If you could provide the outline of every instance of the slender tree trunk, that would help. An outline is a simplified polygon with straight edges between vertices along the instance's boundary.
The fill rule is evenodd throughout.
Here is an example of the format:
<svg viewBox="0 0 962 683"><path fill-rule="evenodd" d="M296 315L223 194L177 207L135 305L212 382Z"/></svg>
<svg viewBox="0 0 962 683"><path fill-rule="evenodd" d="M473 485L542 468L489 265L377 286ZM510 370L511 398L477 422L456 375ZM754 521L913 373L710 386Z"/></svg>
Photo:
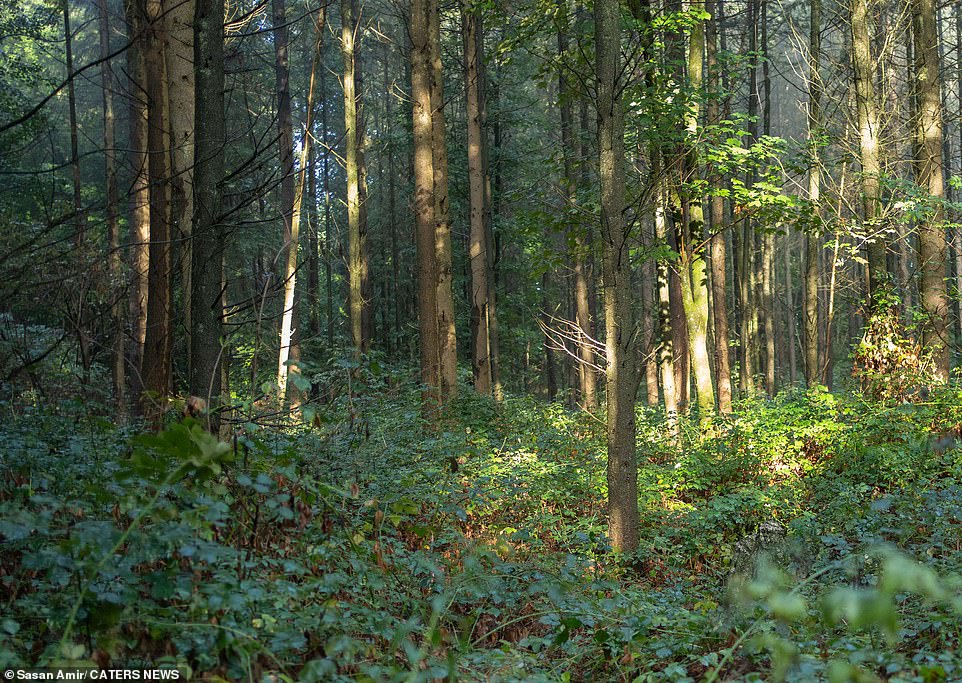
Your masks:
<svg viewBox="0 0 962 683"><path fill-rule="evenodd" d="M762 296L762 320L765 338L765 377L766 391L769 397L774 397L777 388L776 383L775 303L775 270L774 266L775 248L775 233L767 229L762 236L762 265L761 274ZM768 0L761 0L760 7L762 67L763 113L763 135L771 136L771 89L768 30Z"/></svg>
<svg viewBox="0 0 962 683"><path fill-rule="evenodd" d="M158 425L172 382L171 363L172 341L171 310L171 235L170 224L169 155L170 143L167 124L166 79L164 27L161 1L147 0L147 17L145 60L147 79L148 122L147 131L150 221L147 314L142 372L145 392L151 395L142 398L143 411Z"/></svg>
<svg viewBox="0 0 962 683"><path fill-rule="evenodd" d="M559 97L564 170L565 196L570 209L577 204L579 179L575 156L578 149L574 128L574 112L575 92L562 70L559 74ZM573 235L573 240L569 238L569 244L573 244L570 254L574 280L574 303L575 321L582 332L590 337L594 336L589 304L589 290L588 269L585 261L590 252L582 226L573 224L569 229ZM597 376L593 368L594 362L593 351L588 343L578 343L578 378L580 403L583 409L594 412L598 408L597 385ZM568 0L559 0L558 52L562 57L568 53L569 31Z"/></svg>
<svg viewBox="0 0 962 683"><path fill-rule="evenodd" d="M357 44L360 38L361 24L356 0L341 0L341 47L344 67L343 84L345 127L345 169L347 189L348 236L348 284L351 333L356 357L368 352L371 339L371 312L368 247L366 200L364 188L365 167L363 146L364 131Z"/></svg>
<svg viewBox="0 0 962 683"><path fill-rule="evenodd" d="M429 14L436 0L410 0L409 34L411 41L411 87L414 157L413 165L414 185L414 202L417 258L418 308L422 383L426 388L423 399L423 407L426 418L433 419L443 400L441 385L441 356L437 299L438 270L435 243L436 226L434 193L433 116L432 96L431 25Z"/></svg>
<svg viewBox="0 0 962 683"><path fill-rule="evenodd" d="M329 122L328 109L330 105L326 96L326 79L322 77L320 81L319 97L321 102L322 127L321 138L324 143L324 148L322 164L322 191L324 198L324 255L326 306L326 321L327 343L329 352L333 352L335 336L335 322L333 268L334 240L332 225L332 205L330 193L330 142L328 134L328 128Z"/></svg>
<svg viewBox="0 0 962 683"><path fill-rule="evenodd" d="M821 97L822 87L820 66L821 58L821 0L812 0L810 7L810 60L808 122L808 139L810 162L808 181L808 194L814 216L814 225L805 231L803 290L803 328L806 384L809 388L815 386L820 378L818 338L818 287L819 277L818 260L820 224L822 216L820 193L821 182L819 152L819 139L821 128Z"/></svg>
<svg viewBox="0 0 962 683"><path fill-rule="evenodd" d="M77 120L77 112L74 79L73 54L73 38L70 19L70 7L69 0L63 0L62 8L65 45L65 53L67 81L68 115L70 130L70 163L73 197L74 223L75 227L74 240L76 246L80 247L84 245L86 224L82 212L81 172L79 150L79 130Z"/></svg>
<svg viewBox="0 0 962 683"><path fill-rule="evenodd" d="M225 235L222 220L222 188L226 139L224 94L225 86L224 63L224 3L220 0L196 0L193 19L193 56L195 92L191 113L196 115L197 127L191 144L194 157L192 180L193 225L191 231L191 299L196 303L191 320L190 394L205 398L210 409L221 407L223 349L222 344L222 319L224 307L222 292L223 251ZM219 427L218 412L211 412L210 430L215 431Z"/></svg>
<svg viewBox="0 0 962 683"><path fill-rule="evenodd" d="M878 223L880 208L880 162L878 109L875 95L874 80L874 65L871 52L869 0L851 0L852 59L855 82L855 91L862 183L863 219L869 237L867 253L868 257L868 282L869 296L873 306L886 281L886 246Z"/></svg>
<svg viewBox="0 0 962 683"><path fill-rule="evenodd" d="M446 403L457 396L457 346L454 311L451 225L448 191L448 166L445 123L443 81L440 38L440 12L437 0L430 0L428 7L429 37L428 44L431 73L432 145L434 171L433 176L434 184L433 191L435 232L437 308L441 390L441 395Z"/></svg>
<svg viewBox="0 0 962 683"><path fill-rule="evenodd" d="M119 197L116 173L116 139L113 97L114 81L112 66L108 56L110 52L110 28L107 0L97 0L99 24L99 40L100 56L104 61L101 67L101 78L103 105L104 139L105 207L107 234L109 286L107 290L111 299L112 352L111 369L113 393L119 419L123 420L126 414L125 341L124 328L125 324L123 298L118 292L122 286L122 268L120 248L119 211Z"/></svg>
<svg viewBox="0 0 962 683"><path fill-rule="evenodd" d="M283 278L283 301L277 371L277 383L280 398L286 396L292 351L295 311L294 303L295 285L295 270L289 269L292 262L296 267L297 238L298 226L292 224L295 196L294 156L293 144L293 120L289 79L289 32L286 15L285 0L272 0L272 16L274 45L275 89L277 101L278 155L281 178L279 202L283 244L279 258L284 265Z"/></svg>
<svg viewBox="0 0 962 683"><path fill-rule="evenodd" d="M919 224L919 265L921 273L920 297L926 319L922 329L922 341L924 349L932 358L935 376L946 383L949 375L948 320L948 303L945 284L946 270L946 239L941 202L945 200L942 150L943 140L938 47L935 0L913 0L913 10L915 17L915 56L916 92L918 107L916 126L917 144L920 154L917 170L918 183L935 203L930 212Z"/></svg>
<svg viewBox="0 0 962 683"><path fill-rule="evenodd" d="M128 292L128 306L130 345L128 352L128 363L131 396L140 401L144 386L141 372L145 341L147 318L148 279L150 228L150 208L147 147L148 121L146 90L147 79L145 61L144 17L141 3L136 0L126 0L124 5L130 46L126 52L126 66L129 109L128 152L133 175L131 183L128 214L129 230L129 245L128 266L130 273Z"/></svg>
<svg viewBox="0 0 962 683"><path fill-rule="evenodd" d="M308 230L308 273L307 294L309 309L309 329L311 337L320 337L321 332L320 309L320 254L319 223L317 207L318 203L317 184L317 151L315 146L308 159L308 166L307 173L308 185L307 198L309 203L307 216ZM317 136L316 126L314 130L310 131L310 135Z"/></svg>
<svg viewBox="0 0 962 683"><path fill-rule="evenodd" d="M480 16L465 3L462 8L467 130L467 141L470 209L470 243L469 247L471 304L472 353L474 384L478 393L490 395L492 391L492 381L489 332L488 283L489 261L486 219L487 215L484 166L484 148L486 144L486 133L482 117L482 91L483 32Z"/></svg>
<svg viewBox="0 0 962 683"><path fill-rule="evenodd" d="M634 401L638 382L637 362L633 341L635 335L630 288L630 261L628 257L628 228L624 222L625 182L624 124L619 76L625 70L621 59L619 3L615 0L596 0L594 7L595 21L599 164L601 192L601 227L607 366L606 391L608 411L607 423L609 536L615 550L631 553L639 543Z"/></svg>
<svg viewBox="0 0 962 683"><path fill-rule="evenodd" d="M676 424L679 407L678 389L676 385L674 335L672 327L670 281L670 271L668 262L661 258L657 263L659 350L658 356L662 389L668 423ZM657 150L652 161L653 173L657 183L654 216L655 237L658 244L664 246L667 242L667 223L665 210L666 200L665 182L660 176L660 163Z"/></svg>
<svg viewBox="0 0 962 683"><path fill-rule="evenodd" d="M683 198L681 228L678 232L680 261L679 274L687 328L690 358L695 380L699 419L703 425L709 423L715 411L715 399L708 347L709 303L706 262L704 256L704 214L702 196L696 195ZM703 20L692 25L689 36L688 65L688 80L693 96L686 115L686 128L688 136L682 161L684 179L691 182L702 176L697 153L699 102L703 88L703 62L705 50L705 33ZM693 0L690 7L694 11L705 11L704 0Z"/></svg>
<svg viewBox="0 0 962 683"><path fill-rule="evenodd" d="M729 345L729 328L727 304L727 282L724 198L714 193L710 200L710 220L712 235L710 242L712 300L712 312L714 328L714 350L719 412L724 414L732 411L732 390ZM717 9L706 23L706 63L709 73L711 96L708 101L707 114L710 123L715 124L720 120L718 97L721 86L721 75L717 57L717 17L721 10L721 0L715 0ZM713 171L710 175L710 185L720 189L722 182L720 175Z"/></svg>
<svg viewBox="0 0 962 683"><path fill-rule="evenodd" d="M958 174L962 176L962 1L956 1L955 9L957 49L956 50L956 90L958 107L957 112L958 129L959 163ZM955 265L955 281L958 334L957 340L962 340L962 225L954 229ZM957 190L956 201L960 201L962 193Z"/></svg>
<svg viewBox="0 0 962 683"><path fill-rule="evenodd" d="M195 121L194 110L195 84L193 43L194 31L192 24L195 14L195 0L164 0L166 81L171 145L170 149L171 233L176 252L171 254L179 270L182 301L175 308L178 329L183 329L189 366L192 349L191 337L194 327L192 323L191 252L191 230L194 213L193 206L193 179Z"/></svg>

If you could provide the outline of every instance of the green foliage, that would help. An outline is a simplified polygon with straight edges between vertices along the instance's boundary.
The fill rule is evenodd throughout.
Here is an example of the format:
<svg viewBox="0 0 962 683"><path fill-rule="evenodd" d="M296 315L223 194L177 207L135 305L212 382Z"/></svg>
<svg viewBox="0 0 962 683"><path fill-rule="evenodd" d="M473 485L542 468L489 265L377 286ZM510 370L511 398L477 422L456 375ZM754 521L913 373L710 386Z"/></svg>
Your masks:
<svg viewBox="0 0 962 683"><path fill-rule="evenodd" d="M951 679L960 675L958 576L962 570L956 521L962 514L962 468L953 441L942 436L962 419L962 403L954 393L939 394L926 403L894 408L817 391L785 393L772 402L744 403L707 438L673 440L659 412L639 409L640 497L643 545L630 567L612 563L605 533L604 434L595 418L514 396L499 405L466 389L435 432L420 421L418 384L412 372L368 361L304 374L331 393L331 401L314 404L305 425L283 430L250 424L228 445L188 420L155 435L138 435L86 417L73 406L23 409L6 422L0 459L0 557L7 600L0 632L1 666L70 661L155 662L162 652L170 665L231 680L259 680L270 673L293 680L431 680L455 674L463 680L872 680L874 676L910 681Z"/></svg>

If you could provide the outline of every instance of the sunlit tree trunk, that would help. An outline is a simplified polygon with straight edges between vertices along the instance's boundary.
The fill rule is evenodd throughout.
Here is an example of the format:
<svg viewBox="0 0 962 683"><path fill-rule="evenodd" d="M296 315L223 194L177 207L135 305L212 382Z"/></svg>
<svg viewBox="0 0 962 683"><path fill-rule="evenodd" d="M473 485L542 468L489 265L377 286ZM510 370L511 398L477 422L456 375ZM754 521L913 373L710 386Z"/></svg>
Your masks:
<svg viewBox="0 0 962 683"><path fill-rule="evenodd" d="M482 117L482 88L483 32L477 10L466 4L462 6L465 90L466 98L467 138L470 212L470 240L469 244L472 342L471 347L475 390L489 396L492 392L492 378L490 356L488 292L489 258L488 250L484 161L485 131Z"/></svg>
<svg viewBox="0 0 962 683"><path fill-rule="evenodd" d="M624 70L621 56L619 3L615 0L597 0L594 5L598 120L599 172L601 192L601 230L607 366L606 390L607 404L608 496L609 536L616 551L632 552L639 542L634 403L638 380L634 322L631 301L630 261L628 257L628 228L625 223L625 168L624 125L620 77Z"/></svg>
<svg viewBox="0 0 962 683"><path fill-rule="evenodd" d="M819 235L822 212L820 196L821 174L819 155L819 141L821 122L821 95L822 89L820 65L821 61L821 0L812 0L810 8L808 136L809 156L808 195L814 214L814 224L805 233L803 288L803 333L806 385L812 387L819 383L820 373L819 364L818 329Z"/></svg>
<svg viewBox="0 0 962 683"><path fill-rule="evenodd" d="M278 154L281 179L280 183L279 210L282 223L282 234L283 244L279 260L284 264L283 283L284 292L276 382L281 398L286 395L288 378L291 362L295 314L295 270L289 269L292 262L296 267L297 233L298 226L293 225L293 216L295 188L292 109L289 79L289 32L286 15L285 0L272 0L272 14L274 46L275 91L277 99Z"/></svg>
<svg viewBox="0 0 962 683"><path fill-rule="evenodd" d="M204 398L210 408L219 408L223 402L221 398L223 353L222 348L222 320L224 305L222 293L223 248L225 235L222 222L222 201L225 146L224 3L220 0L196 0L193 18L193 62L196 87L192 113L196 113L197 127L191 142L194 154L192 200L194 211L191 235L191 299L196 303L191 320L190 395ZM217 430L219 412L211 412L211 430Z"/></svg>
<svg viewBox="0 0 962 683"><path fill-rule="evenodd" d="M411 90L414 152L413 156L415 232L417 260L418 308L420 347L421 381L424 386L423 409L426 417L433 418L442 402L440 346L437 301L437 257L435 249L435 224L433 130L431 39L429 13L436 0L410 0L409 31L411 42Z"/></svg>
<svg viewBox="0 0 962 683"><path fill-rule="evenodd" d="M138 401L143 391L143 380L141 372L146 330L147 316L150 210L147 148L148 114L147 110L144 24L143 5L137 0L125 0L124 7L130 46L126 52L127 98L129 104L128 119L128 162L133 171L129 195L128 221L129 227L128 267L130 274L128 289L128 308L130 344L128 352L128 364L131 395Z"/></svg>
<svg viewBox="0 0 962 683"><path fill-rule="evenodd" d="M724 198L718 194L713 194L710 200L710 222L712 234L710 241L712 302L712 315L714 338L715 370L719 413L730 413L732 409L732 392L729 341L729 326L727 304L727 259L725 233ZM721 0L715 0L716 7L706 25L706 65L708 69L711 96L708 101L707 114L709 123L717 123L720 119L718 96L721 88L721 75L717 57L717 17L721 9ZM722 181L719 173L711 172L710 183L713 188L720 189Z"/></svg>
<svg viewBox="0 0 962 683"><path fill-rule="evenodd" d="M878 107L875 95L874 78L874 65L871 49L869 0L852 0L851 11L852 56L861 170L861 184L864 224L869 237L867 255L869 297L873 304L886 282L886 246L878 223L880 208L880 161Z"/></svg>
<svg viewBox="0 0 962 683"><path fill-rule="evenodd" d="M352 343L357 355L368 352L371 338L371 314L366 199L365 195L364 130L361 97L360 69L357 44L360 38L361 26L356 0L341 0L341 47L344 69L342 81L343 87L345 126L345 169L347 189L348 238L348 277L349 309Z"/></svg>
<svg viewBox="0 0 962 683"><path fill-rule="evenodd" d="M765 341L765 349L764 358L766 391L769 397L774 397L776 389L775 298L774 294L775 282L774 258L775 254L775 233L771 230L766 230L761 237L762 243L761 292L761 321L763 326ZM762 86L763 94L763 135L771 136L771 88L768 31L768 0L760 0Z"/></svg>
<svg viewBox="0 0 962 683"><path fill-rule="evenodd" d="M449 196L448 191L448 166L444 110L445 106L440 37L440 12L437 0L431 0L428 5L428 43L431 71L431 86L433 177L434 185L433 190L435 234L438 341L440 366L441 394L444 401L449 401L457 396L457 344L454 312L452 250Z"/></svg>
<svg viewBox="0 0 962 683"><path fill-rule="evenodd" d="M915 84L918 109L916 123L917 146L920 153L917 169L918 183L934 202L930 212L919 224L919 265L921 273L920 296L926 319L922 329L922 346L932 358L935 374L941 381L947 381L949 373L949 354L947 334L948 306L945 281L946 273L946 239L941 202L945 200L942 148L943 142L938 45L935 0L913 0L912 6L915 17Z"/></svg>
<svg viewBox="0 0 962 683"><path fill-rule="evenodd" d="M661 258L657 263L656 277L657 285L658 333L658 360L662 390L666 413L669 423L676 424L679 407L678 390L676 384L674 337L672 325L669 263ZM659 177L660 172L657 151L652 162L654 176L657 180L654 218L655 240L660 245L666 244L667 240L666 200L665 181Z"/></svg>
<svg viewBox="0 0 962 683"><path fill-rule="evenodd" d="M715 400L708 346L709 306L707 271L704 255L704 212L701 195L684 197L681 214L683 219L679 232L679 274L682 291L682 299L688 332L688 345L695 382L700 421L704 424L710 420L715 411ZM704 21L697 21L690 29L687 65L689 85L693 94L686 115L686 127L688 139L682 160L685 180L692 182L701 175L696 144L699 128L698 119L703 86L703 62L705 50ZM691 4L692 11L704 11L704 1L694 0Z"/></svg>
<svg viewBox="0 0 962 683"><path fill-rule="evenodd" d="M752 393L755 388L755 359L758 349L757 325L758 309L756 281L756 270L758 263L755 247L755 235L751 220L748 216L743 216L738 243L740 331L739 337L741 356L739 387L743 393ZM748 99L749 133L751 143L757 139L758 88L757 83L757 20L758 0L748 0L748 42L750 55ZM754 183L754 173L749 171L745 183L750 186Z"/></svg>

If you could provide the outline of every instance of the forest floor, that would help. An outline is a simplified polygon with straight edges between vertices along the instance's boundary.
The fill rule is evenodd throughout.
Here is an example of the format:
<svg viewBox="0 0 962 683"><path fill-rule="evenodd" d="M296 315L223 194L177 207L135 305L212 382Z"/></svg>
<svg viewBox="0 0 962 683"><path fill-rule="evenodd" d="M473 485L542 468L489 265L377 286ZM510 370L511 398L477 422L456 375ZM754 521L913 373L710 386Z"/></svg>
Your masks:
<svg viewBox="0 0 962 683"><path fill-rule="evenodd" d="M424 429L412 373L374 368L328 403L307 407L297 425L247 423L230 443L220 443L197 423L177 422L155 436L89 414L80 400L42 408L8 401L0 430L0 669L48 663L172 664L210 680L383 681L819 681L962 681L962 455L955 442L962 419L962 394L950 391L916 404L869 403L855 393L785 392L773 401L743 403L706 438L683 421L676 439L659 413L639 406L641 547L633 558L617 558L606 547L604 428L597 418L531 399L509 398L499 405L464 390L437 432ZM347 386L348 367L322 378L330 386Z"/></svg>

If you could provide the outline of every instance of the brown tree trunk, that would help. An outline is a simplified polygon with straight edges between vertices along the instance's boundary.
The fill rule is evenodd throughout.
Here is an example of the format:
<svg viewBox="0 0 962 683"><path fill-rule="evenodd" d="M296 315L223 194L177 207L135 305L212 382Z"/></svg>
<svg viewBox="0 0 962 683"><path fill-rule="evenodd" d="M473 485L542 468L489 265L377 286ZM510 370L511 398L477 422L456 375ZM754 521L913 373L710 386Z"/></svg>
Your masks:
<svg viewBox="0 0 962 683"><path fill-rule="evenodd" d="M345 132L345 169L347 189L348 238L348 273L349 311L352 339L356 357L368 352L372 334L371 323L370 272L368 252L368 243L365 181L364 140L364 129L360 72L357 44L360 40L361 26L356 0L341 0L341 46L344 69L342 81L344 100Z"/></svg>
<svg viewBox="0 0 962 683"><path fill-rule="evenodd" d="M147 0L146 13L147 17L145 59L147 78L148 123L147 131L150 221L147 314L142 372L145 392L150 395L142 398L141 404L144 412L157 424L166 405L166 399L172 387L171 359L172 345L171 302L171 253L169 163L170 144L167 121L165 46L163 16L160 0Z"/></svg>
<svg viewBox="0 0 962 683"><path fill-rule="evenodd" d="M130 279L128 291L128 306L130 345L128 351L128 364L131 395L139 402L144 388L141 372L147 321L148 275L150 231L150 209L147 148L148 118L146 93L147 79L145 60L145 20L142 3L137 0L125 0L124 6L130 46L126 52L127 94L129 105L128 123L129 121L128 144L129 164L133 170L128 211L129 232L128 243L129 247L128 264Z"/></svg>
<svg viewBox="0 0 962 683"><path fill-rule="evenodd" d="M916 96L918 109L916 124L917 144L920 156L917 168L917 182L934 202L929 214L919 222L919 267L921 272L920 297L926 319L922 328L922 341L925 351L931 356L935 377L947 383L949 375L949 356L947 323L949 315L945 281L946 273L946 239L941 202L945 199L942 150L943 140L938 47L935 0L913 0L915 49Z"/></svg>
<svg viewBox="0 0 962 683"><path fill-rule="evenodd" d="M724 205L724 197L714 193L710 200L710 222L712 234L710 242L711 275L715 365L719 412L725 414L732 411L732 390L729 345L729 328L727 304L727 280ZM721 0L715 0L718 7L706 24L706 65L709 71L710 89L713 95L719 92L721 87L721 76L717 58L717 16L720 10ZM716 123L721 119L717 95L709 98L707 115L710 123ZM710 175L711 187L719 188L722 182L721 177L713 171Z"/></svg>
<svg viewBox="0 0 962 683"><path fill-rule="evenodd" d="M106 0L97 0L99 24L99 39L100 57L104 60L101 67L101 79L103 103L105 181L108 273L109 281L107 291L112 300L111 310L112 344L111 373L114 399L119 419L123 420L126 414L125 344L123 298L116 293L121 286L122 268L120 249L119 212L119 201L116 172L116 140L113 98L114 80L112 66L108 56L110 52L110 30L108 9Z"/></svg>
<svg viewBox="0 0 962 683"><path fill-rule="evenodd" d="M486 213L487 215L484 166L486 135L482 118L482 97L483 89L481 64L483 60L483 32L480 16L466 4L462 6L465 90L466 94L467 140L470 210L470 242L469 246L471 321L472 338L471 349L475 390L489 396L492 392L492 380L489 330L488 284L489 262Z"/></svg>
<svg viewBox="0 0 962 683"><path fill-rule="evenodd" d="M428 2L428 45L431 73L432 146L433 158L433 190L435 233L437 307L441 397L446 403L457 396L457 346L454 311L452 250L450 212L448 192L448 167L445 125L443 82L440 37L440 11L436 0Z"/></svg>
<svg viewBox="0 0 962 683"><path fill-rule="evenodd" d="M189 366L192 347L191 340L192 333L191 242L190 238L193 216L193 179L195 120L194 112L195 82L193 55L195 0L164 0L166 84L169 116L168 123L171 145L170 149L171 233L176 253L172 253L172 258L179 269L181 300L174 310L177 329L183 329Z"/></svg>
<svg viewBox="0 0 962 683"><path fill-rule="evenodd" d="M222 321L224 305L222 290L224 232L222 220L222 188L226 139L224 95L224 3L220 0L197 0L192 19L195 98L191 113L196 113L197 129L191 145L194 154L192 200L195 211L191 231L191 299L196 303L191 320L190 395L206 398L209 408L220 408L223 376ZM220 411L212 411L209 428L214 431L218 428Z"/></svg>
<svg viewBox="0 0 962 683"><path fill-rule="evenodd" d="M854 91L856 102L862 185L863 217L866 232L869 236L867 252L868 270L868 293L873 306L877 297L886 284L886 247L878 222L880 211L880 161L878 107L875 96L874 79L874 64L871 52L869 0L851 0L852 59L855 83Z"/></svg>
<svg viewBox="0 0 962 683"><path fill-rule="evenodd" d="M635 418L634 407L638 378L634 339L635 333L631 299L630 262L628 258L628 229L624 221L625 197L625 167L624 128L620 76L624 72L621 56L619 3L615 0L597 0L594 5L598 120L599 172L601 191L601 228L607 367L606 373L607 421L609 537L615 550L630 552L637 548L639 540L639 518L637 492L637 467L635 451Z"/></svg>

